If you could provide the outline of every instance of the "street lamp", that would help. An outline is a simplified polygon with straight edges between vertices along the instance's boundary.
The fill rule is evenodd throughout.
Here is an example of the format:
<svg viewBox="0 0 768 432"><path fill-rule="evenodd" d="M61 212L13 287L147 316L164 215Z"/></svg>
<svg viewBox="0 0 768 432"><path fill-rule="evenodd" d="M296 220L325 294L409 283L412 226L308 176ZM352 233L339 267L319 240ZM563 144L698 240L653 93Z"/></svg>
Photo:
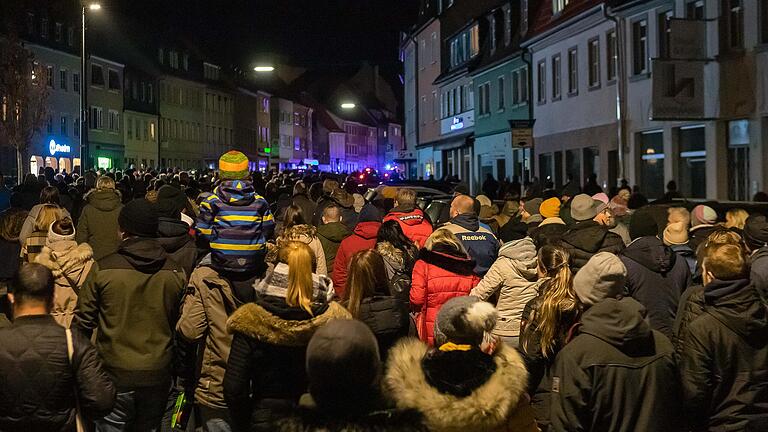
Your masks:
<svg viewBox="0 0 768 432"><path fill-rule="evenodd" d="M344 103L343 103L339 106L343 109L354 109L356 106L356 104L351 102L346 102Z"/></svg>
<svg viewBox="0 0 768 432"><path fill-rule="evenodd" d="M87 95L88 82L86 70L87 66L86 47L86 8L91 11L97 11L101 9L101 4L97 2L89 2L81 1L81 25L82 23L81 58L80 91L80 164L80 173L82 176L89 167L90 157L88 146L88 118Z"/></svg>
<svg viewBox="0 0 768 432"><path fill-rule="evenodd" d="M275 68L273 66L267 65L260 65L262 66L258 66L254 67L254 71L261 73L266 73L273 72Z"/></svg>

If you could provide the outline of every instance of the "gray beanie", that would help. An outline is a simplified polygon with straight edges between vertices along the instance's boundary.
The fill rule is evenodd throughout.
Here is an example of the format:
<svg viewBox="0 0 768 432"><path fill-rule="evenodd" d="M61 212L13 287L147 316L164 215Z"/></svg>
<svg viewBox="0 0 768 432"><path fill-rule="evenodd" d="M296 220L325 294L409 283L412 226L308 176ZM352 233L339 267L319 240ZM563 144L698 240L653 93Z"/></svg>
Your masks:
<svg viewBox="0 0 768 432"><path fill-rule="evenodd" d="M438 313L434 328L435 347L449 342L479 346L483 341L485 333L493 330L496 324L498 313L493 305L472 296L452 298L443 305Z"/></svg>
<svg viewBox="0 0 768 432"><path fill-rule="evenodd" d="M586 305L591 306L603 300L610 298L615 298L622 294L624 289L627 272L625 265L617 255L607 252L599 252L591 257L589 261L577 272L573 279L573 288L581 302Z"/></svg>

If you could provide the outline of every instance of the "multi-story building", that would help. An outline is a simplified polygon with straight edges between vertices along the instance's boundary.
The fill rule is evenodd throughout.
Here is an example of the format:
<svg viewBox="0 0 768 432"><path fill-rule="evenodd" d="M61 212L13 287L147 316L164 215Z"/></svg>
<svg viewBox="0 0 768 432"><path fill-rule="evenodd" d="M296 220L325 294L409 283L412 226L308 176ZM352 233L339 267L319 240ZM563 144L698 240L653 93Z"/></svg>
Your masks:
<svg viewBox="0 0 768 432"><path fill-rule="evenodd" d="M271 99L271 94L261 90L257 91L258 99L258 110L257 115L258 137L258 151L259 169L263 166L265 169L270 166L272 148L271 150L271 111L270 107Z"/></svg>
<svg viewBox="0 0 768 432"><path fill-rule="evenodd" d="M312 143L312 123L313 110L310 108L298 102L293 102L293 148L290 162L293 166L308 165L318 165L318 161L313 158Z"/></svg>
<svg viewBox="0 0 768 432"><path fill-rule="evenodd" d="M288 166L293 156L293 150L294 146L293 139L293 101L280 97L273 96L270 103L271 107L271 159L282 169Z"/></svg>
<svg viewBox="0 0 768 432"><path fill-rule="evenodd" d="M93 55L89 58L87 71L88 77L88 105L89 111L88 122L88 155L91 160L89 166L101 169L123 168L125 152L122 127L122 117L124 108L123 93L123 76L124 64Z"/></svg>
<svg viewBox="0 0 768 432"><path fill-rule="evenodd" d="M128 64L125 69L124 80L124 102L123 125L125 149L124 158L124 166L144 169L158 167L159 153L158 140L159 136L158 123L159 119L158 112L157 82L154 76Z"/></svg>
<svg viewBox="0 0 768 432"><path fill-rule="evenodd" d="M219 157L232 148L234 141L234 95L224 84L221 80L221 67L204 61L203 66L205 80L207 84L205 88L204 111L205 145L203 149L206 165L217 165Z"/></svg>
<svg viewBox="0 0 768 432"><path fill-rule="evenodd" d="M258 121L259 101L259 95L254 91L241 87L239 87L235 96L234 115L235 128L234 135L234 148L242 152L249 158L251 171L255 171L266 167L266 162L260 167L259 148L260 130Z"/></svg>

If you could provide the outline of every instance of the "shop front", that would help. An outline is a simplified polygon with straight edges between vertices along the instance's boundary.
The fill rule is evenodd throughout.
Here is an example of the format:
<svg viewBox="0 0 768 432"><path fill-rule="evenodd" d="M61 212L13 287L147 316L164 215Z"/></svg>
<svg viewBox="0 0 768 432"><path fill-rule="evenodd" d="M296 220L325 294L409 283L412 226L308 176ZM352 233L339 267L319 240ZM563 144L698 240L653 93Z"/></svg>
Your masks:
<svg viewBox="0 0 768 432"><path fill-rule="evenodd" d="M30 173L37 174L46 167L52 167L56 172L67 173L71 173L75 171L79 171L81 164L79 156L79 147L65 140L59 140L54 137L49 137L31 148L32 154L28 162Z"/></svg>

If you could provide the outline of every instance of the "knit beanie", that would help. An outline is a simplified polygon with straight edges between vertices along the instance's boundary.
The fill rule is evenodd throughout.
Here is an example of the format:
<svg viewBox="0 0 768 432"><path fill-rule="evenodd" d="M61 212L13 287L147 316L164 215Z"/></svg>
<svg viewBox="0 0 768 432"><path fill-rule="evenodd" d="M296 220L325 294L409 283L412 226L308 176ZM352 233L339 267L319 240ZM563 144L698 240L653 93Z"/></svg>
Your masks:
<svg viewBox="0 0 768 432"><path fill-rule="evenodd" d="M164 185L158 190L157 201L156 205L159 216L164 217L178 219L182 210L186 207L187 199L185 194L179 188L169 185Z"/></svg>
<svg viewBox="0 0 768 432"><path fill-rule="evenodd" d="M434 336L436 347L449 342L457 344L466 344L479 347L483 341L485 333L489 333L494 329L498 316L498 312L492 304L485 302L474 296L453 297L443 305L438 313L434 327Z"/></svg>
<svg viewBox="0 0 768 432"><path fill-rule="evenodd" d="M60 241L74 241L75 239L76 231L70 218L65 218L56 221L50 224L46 240L46 244L54 243ZM71 230L71 234L63 234L62 231L68 231Z"/></svg>
<svg viewBox="0 0 768 432"><path fill-rule="evenodd" d="M364 323L354 320L333 320L316 330L306 349L306 369L310 393L314 401L323 412L340 413L347 414L351 411L367 412L376 394L382 368L377 340L371 330Z"/></svg>
<svg viewBox="0 0 768 432"><path fill-rule="evenodd" d="M249 161L246 155L241 152L235 150L231 150L220 157L219 162L219 175L222 180L241 180L246 179L249 175Z"/></svg>
<svg viewBox="0 0 768 432"><path fill-rule="evenodd" d="M591 257L589 261L577 272L573 279L573 288L581 302L587 306L591 306L603 300L610 298L615 298L623 293L627 272L626 267L618 256L612 253L606 252L599 252Z"/></svg>
<svg viewBox="0 0 768 432"><path fill-rule="evenodd" d="M683 222L676 222L668 224L663 233L663 243L669 246L678 245L682 245L687 243L689 239L688 234L687 224Z"/></svg>
<svg viewBox="0 0 768 432"><path fill-rule="evenodd" d="M584 221L594 219L597 214L596 207L593 199L588 195L584 194L580 194L571 199L570 208L571 217L576 221Z"/></svg>
<svg viewBox="0 0 768 432"><path fill-rule="evenodd" d="M381 222L383 218L383 215L380 209L373 204L368 202L362 209L359 215L358 222Z"/></svg>
<svg viewBox="0 0 768 432"><path fill-rule="evenodd" d="M490 198L485 195L479 195L475 198L480 204L482 206L491 206L492 204L492 200L491 202Z"/></svg>
<svg viewBox="0 0 768 432"><path fill-rule="evenodd" d="M668 215L667 219L669 224L678 222L682 222L687 226L690 224L691 216L690 212L686 208L682 207L672 207L668 209Z"/></svg>
<svg viewBox="0 0 768 432"><path fill-rule="evenodd" d="M528 200L524 203L524 207L525 211L532 215L540 214L540 207L543 201L543 198L534 198Z"/></svg>
<svg viewBox="0 0 768 432"><path fill-rule="evenodd" d="M743 231L743 236L747 245L752 251L768 245L768 221L764 215L757 214L747 217Z"/></svg>
<svg viewBox="0 0 768 432"><path fill-rule="evenodd" d="M558 198L550 198L543 201L540 206L539 212L543 218L559 217L561 203Z"/></svg>
<svg viewBox="0 0 768 432"><path fill-rule="evenodd" d="M119 226L122 231L129 234L140 237L156 237L158 228L158 213L154 205L145 199L134 199L126 204L121 210L118 219Z"/></svg>
<svg viewBox="0 0 768 432"><path fill-rule="evenodd" d="M717 214L715 210L708 206L704 205L697 205L691 213L691 226L695 227L699 225L705 224L714 225L717 221Z"/></svg>
<svg viewBox="0 0 768 432"><path fill-rule="evenodd" d="M601 192L592 196L592 199L595 200L601 201L602 203L607 204L609 203L609 199L607 195L605 193Z"/></svg>
<svg viewBox="0 0 768 432"><path fill-rule="evenodd" d="M656 213L665 211L661 207L648 206L638 209L632 217L629 224L629 234L631 239L647 236L657 236L660 234L658 217ZM661 226L666 226L662 222Z"/></svg>

